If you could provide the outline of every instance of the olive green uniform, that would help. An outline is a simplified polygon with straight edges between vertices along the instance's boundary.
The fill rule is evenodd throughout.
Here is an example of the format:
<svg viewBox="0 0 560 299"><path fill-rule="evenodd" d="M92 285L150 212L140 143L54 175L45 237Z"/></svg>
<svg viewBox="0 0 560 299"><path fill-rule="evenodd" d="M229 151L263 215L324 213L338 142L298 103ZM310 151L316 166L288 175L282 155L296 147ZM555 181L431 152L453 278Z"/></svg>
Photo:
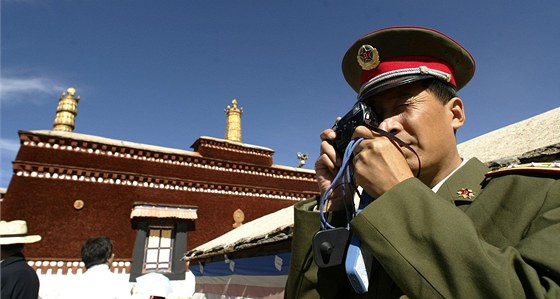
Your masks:
<svg viewBox="0 0 560 299"><path fill-rule="evenodd" d="M317 201L313 199L296 204L290 271L285 294L286 298L398 298L404 294L412 298L560 298L560 173L521 172L485 177L489 169L478 160L472 159L446 180L436 194L415 177L397 185L370 204L351 221L351 231L359 235L364 250L370 250L374 258L368 293L360 295L354 294L342 266L319 269L314 262L311 247L312 237L320 229L319 213L314 210ZM472 197L459 195L458 190L472 190Z"/></svg>

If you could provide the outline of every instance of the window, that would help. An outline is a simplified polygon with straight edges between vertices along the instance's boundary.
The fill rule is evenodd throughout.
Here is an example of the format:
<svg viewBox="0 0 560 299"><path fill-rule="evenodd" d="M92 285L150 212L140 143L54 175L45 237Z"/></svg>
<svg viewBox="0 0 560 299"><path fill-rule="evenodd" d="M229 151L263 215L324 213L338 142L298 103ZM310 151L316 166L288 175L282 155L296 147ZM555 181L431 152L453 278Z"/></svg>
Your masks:
<svg viewBox="0 0 560 299"><path fill-rule="evenodd" d="M148 238L146 238L145 250L143 268L143 272L149 272L153 271L162 272L171 272L172 270L173 244L174 245L173 227L150 227L149 230Z"/></svg>
<svg viewBox="0 0 560 299"><path fill-rule="evenodd" d="M135 282L137 277L149 272L158 272L163 274L171 280L180 280L184 279L185 267L184 263L180 261L187 249L187 233L190 231L195 231L195 221L197 218L197 206L160 204L140 202L135 202L132 207L131 215L130 215L132 227L136 230L136 236L134 244L132 264L131 264L129 282Z"/></svg>

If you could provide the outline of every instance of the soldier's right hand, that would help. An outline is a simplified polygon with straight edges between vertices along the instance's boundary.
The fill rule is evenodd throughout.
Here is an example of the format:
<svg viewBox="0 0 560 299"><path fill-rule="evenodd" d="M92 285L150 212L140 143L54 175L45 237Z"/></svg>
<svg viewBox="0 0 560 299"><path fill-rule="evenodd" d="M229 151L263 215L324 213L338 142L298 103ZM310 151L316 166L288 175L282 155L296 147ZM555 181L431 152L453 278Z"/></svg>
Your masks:
<svg viewBox="0 0 560 299"><path fill-rule="evenodd" d="M331 185L333 180L338 173L342 160L337 154L334 148L330 142L336 138L336 134L334 130L328 129L322 132L320 136L321 140L320 153L319 157L315 163L316 179L318 183L321 194L322 197ZM325 211L333 211L345 208L344 207L341 198L340 188L333 188L332 192L329 196L330 200L325 204Z"/></svg>

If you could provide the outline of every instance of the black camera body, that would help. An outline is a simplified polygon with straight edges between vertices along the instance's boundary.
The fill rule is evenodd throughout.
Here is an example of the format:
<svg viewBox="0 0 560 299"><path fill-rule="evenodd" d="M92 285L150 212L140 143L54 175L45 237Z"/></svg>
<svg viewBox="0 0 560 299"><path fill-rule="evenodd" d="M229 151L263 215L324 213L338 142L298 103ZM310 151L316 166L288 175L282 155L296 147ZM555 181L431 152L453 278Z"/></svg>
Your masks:
<svg viewBox="0 0 560 299"><path fill-rule="evenodd" d="M370 127L378 127L379 123L377 117L371 108L363 102L358 101L347 114L332 127L336 134L336 138L331 143L337 152L338 155L342 157L351 139L355 129L360 125L364 125Z"/></svg>

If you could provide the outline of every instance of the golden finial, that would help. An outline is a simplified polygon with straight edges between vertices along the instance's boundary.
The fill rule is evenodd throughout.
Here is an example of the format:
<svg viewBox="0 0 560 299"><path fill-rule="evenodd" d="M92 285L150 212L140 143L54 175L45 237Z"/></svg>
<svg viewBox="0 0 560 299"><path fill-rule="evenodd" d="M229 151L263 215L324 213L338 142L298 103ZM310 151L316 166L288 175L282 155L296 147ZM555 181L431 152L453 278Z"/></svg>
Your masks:
<svg viewBox="0 0 560 299"><path fill-rule="evenodd" d="M76 90L75 88L71 87L67 89L67 93L71 96L75 96Z"/></svg>
<svg viewBox="0 0 560 299"><path fill-rule="evenodd" d="M226 116L226 131L225 138L231 141L242 142L241 120L241 116L243 112L243 108L238 108L238 103L237 99L232 99L232 106L228 105L225 110Z"/></svg>
<svg viewBox="0 0 560 299"><path fill-rule="evenodd" d="M76 96L76 88L70 87L60 97L53 126L53 131L65 131L72 132L75 127L75 118L77 114L77 105L81 97Z"/></svg>

